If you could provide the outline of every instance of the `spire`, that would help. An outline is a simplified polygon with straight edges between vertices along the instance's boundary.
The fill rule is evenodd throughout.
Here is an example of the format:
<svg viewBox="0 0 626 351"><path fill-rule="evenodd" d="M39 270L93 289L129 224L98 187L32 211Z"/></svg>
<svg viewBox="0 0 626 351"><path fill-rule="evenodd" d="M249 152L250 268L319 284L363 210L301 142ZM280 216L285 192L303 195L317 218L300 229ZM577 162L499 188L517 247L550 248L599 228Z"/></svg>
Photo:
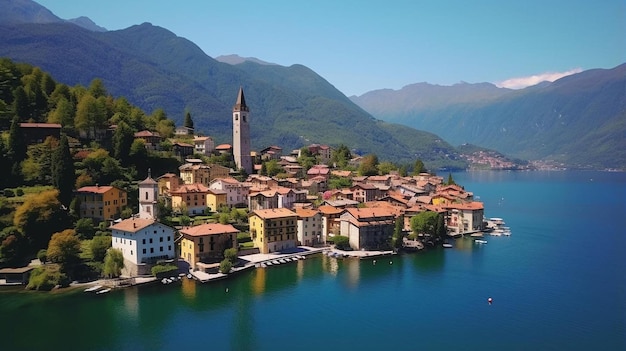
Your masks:
<svg viewBox="0 0 626 351"><path fill-rule="evenodd" d="M240 86L236 103L234 107L233 108L234 111L249 111L249 110L246 104L244 95L243 90L244 89Z"/></svg>

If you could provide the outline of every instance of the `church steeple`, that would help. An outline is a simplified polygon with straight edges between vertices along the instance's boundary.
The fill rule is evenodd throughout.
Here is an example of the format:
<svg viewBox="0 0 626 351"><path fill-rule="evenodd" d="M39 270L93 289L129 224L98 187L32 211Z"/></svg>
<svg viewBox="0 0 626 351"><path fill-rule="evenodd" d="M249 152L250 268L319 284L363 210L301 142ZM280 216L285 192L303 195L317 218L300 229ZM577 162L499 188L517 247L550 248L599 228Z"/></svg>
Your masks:
<svg viewBox="0 0 626 351"><path fill-rule="evenodd" d="M233 111L244 111L249 112L249 110L246 104L243 89L244 88L240 87L236 103L233 108Z"/></svg>

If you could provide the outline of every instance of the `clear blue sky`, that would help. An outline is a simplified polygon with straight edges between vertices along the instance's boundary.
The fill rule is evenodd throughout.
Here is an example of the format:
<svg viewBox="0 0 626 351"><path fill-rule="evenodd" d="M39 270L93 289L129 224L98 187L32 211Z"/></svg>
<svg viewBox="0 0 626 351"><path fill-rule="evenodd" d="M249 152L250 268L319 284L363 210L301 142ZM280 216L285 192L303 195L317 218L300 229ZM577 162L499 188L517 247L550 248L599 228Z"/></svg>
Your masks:
<svg viewBox="0 0 626 351"><path fill-rule="evenodd" d="M483 82L501 83L512 78L524 78L508 85L520 87L532 82L525 77L549 73L572 72L594 68L610 68L626 62L626 0L527 0L517 1L495 0L323 0L309 1L287 0L108 0L104 1L66 0L41 0L36 1L64 19L86 16L109 30L117 30L148 21L194 42L211 57L230 54L256 58L286 66L298 63L311 68L348 96L384 88L399 89L408 84L420 82L449 85L463 81L472 83Z"/></svg>

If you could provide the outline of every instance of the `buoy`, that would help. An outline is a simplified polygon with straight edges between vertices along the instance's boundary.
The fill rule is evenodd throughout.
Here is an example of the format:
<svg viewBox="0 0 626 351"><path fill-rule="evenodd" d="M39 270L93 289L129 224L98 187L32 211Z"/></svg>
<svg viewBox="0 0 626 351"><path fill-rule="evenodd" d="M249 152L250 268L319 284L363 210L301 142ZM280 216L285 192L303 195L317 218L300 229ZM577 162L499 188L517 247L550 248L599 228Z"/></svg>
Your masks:
<svg viewBox="0 0 626 351"><path fill-rule="evenodd" d="M373 260L373 264L375 265L376 264L376 260Z"/></svg>
<svg viewBox="0 0 626 351"><path fill-rule="evenodd" d="M488 300L487 300L490 305L491 305L493 300L491 299L493 298L489 297Z"/></svg>
<svg viewBox="0 0 626 351"><path fill-rule="evenodd" d="M391 261L389 262L390 266L393 262Z"/></svg>
<svg viewBox="0 0 626 351"><path fill-rule="evenodd" d="M229 291L229 289L227 287L225 291L226 291L227 294Z"/></svg>

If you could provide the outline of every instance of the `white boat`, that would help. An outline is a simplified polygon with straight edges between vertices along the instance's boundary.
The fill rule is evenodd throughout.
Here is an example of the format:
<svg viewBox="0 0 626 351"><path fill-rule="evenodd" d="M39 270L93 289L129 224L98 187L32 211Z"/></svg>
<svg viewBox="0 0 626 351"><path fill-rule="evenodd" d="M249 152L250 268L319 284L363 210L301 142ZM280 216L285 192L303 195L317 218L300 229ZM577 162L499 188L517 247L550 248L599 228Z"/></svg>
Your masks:
<svg viewBox="0 0 626 351"><path fill-rule="evenodd" d="M102 286L100 285L97 285L93 286L84 290L84 292L93 292L102 288Z"/></svg>
<svg viewBox="0 0 626 351"><path fill-rule="evenodd" d="M445 243L441 245L445 248L452 248L453 246L454 245L447 243Z"/></svg>
<svg viewBox="0 0 626 351"><path fill-rule="evenodd" d="M480 244L485 244L489 243L485 240L482 240L478 239L474 241L475 243Z"/></svg>
<svg viewBox="0 0 626 351"><path fill-rule="evenodd" d="M112 290L109 288L101 290L100 290L95 293L97 294L102 294L110 292Z"/></svg>

